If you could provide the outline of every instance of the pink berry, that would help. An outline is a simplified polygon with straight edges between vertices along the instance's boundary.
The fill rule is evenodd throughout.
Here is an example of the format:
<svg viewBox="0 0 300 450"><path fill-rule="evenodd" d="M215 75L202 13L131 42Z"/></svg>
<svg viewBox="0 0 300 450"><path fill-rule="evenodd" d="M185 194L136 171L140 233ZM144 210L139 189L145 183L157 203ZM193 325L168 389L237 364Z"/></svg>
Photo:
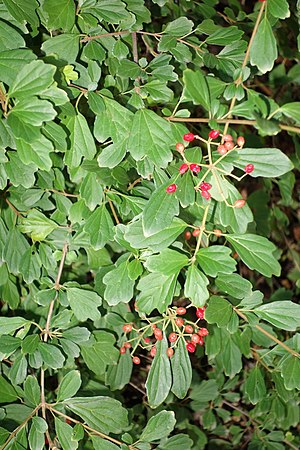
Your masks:
<svg viewBox="0 0 300 450"><path fill-rule="evenodd" d="M150 338L148 337L146 337L145 336L144 341L146 344L150 343Z"/></svg>
<svg viewBox="0 0 300 450"><path fill-rule="evenodd" d="M174 354L174 350L172 348L168 348L166 352L169 358L171 358Z"/></svg>
<svg viewBox="0 0 300 450"><path fill-rule="evenodd" d="M194 173L199 173L201 171L201 167L197 164L190 164L190 170Z"/></svg>
<svg viewBox="0 0 300 450"><path fill-rule="evenodd" d="M131 332L133 327L132 326L131 324L124 324L123 327L122 326L124 332L127 333Z"/></svg>
<svg viewBox="0 0 300 450"><path fill-rule="evenodd" d="M204 313L206 308L204 307L200 308L197 308L196 312L196 316L200 319L203 319L204 317Z"/></svg>
<svg viewBox="0 0 300 450"><path fill-rule="evenodd" d="M177 338L177 334L175 332L171 332L168 337L169 342L176 342Z"/></svg>
<svg viewBox="0 0 300 450"><path fill-rule="evenodd" d="M207 191L211 189L212 187L212 185L211 184L206 182L202 182L200 185L200 189L203 191Z"/></svg>
<svg viewBox="0 0 300 450"><path fill-rule="evenodd" d="M193 333L194 329L191 325L186 325L184 330L185 330L186 333L191 334Z"/></svg>
<svg viewBox="0 0 300 450"><path fill-rule="evenodd" d="M178 327L180 327L184 325L184 319L183 319L180 317L179 317L175 319L175 322Z"/></svg>
<svg viewBox="0 0 300 450"><path fill-rule="evenodd" d="M150 354L153 358L156 354L156 350L157 351L155 346L153 346L150 351Z"/></svg>
<svg viewBox="0 0 300 450"><path fill-rule="evenodd" d="M135 356L132 358L132 362L136 365L139 365L140 363L141 362L139 357Z"/></svg>
<svg viewBox="0 0 300 450"><path fill-rule="evenodd" d="M192 133L186 133L188 134L184 134L183 139L187 142L191 142L195 139L195 135Z"/></svg>
<svg viewBox="0 0 300 450"><path fill-rule="evenodd" d="M184 235L185 239L186 240L190 240L191 236L191 232L190 231L186 231Z"/></svg>
<svg viewBox="0 0 300 450"><path fill-rule="evenodd" d="M207 200L209 200L211 198L211 194L207 191L201 191L201 196Z"/></svg>
<svg viewBox="0 0 300 450"><path fill-rule="evenodd" d="M224 144L225 149L228 151L232 150L234 147L234 145L233 141L226 141Z"/></svg>
<svg viewBox="0 0 300 450"><path fill-rule="evenodd" d="M254 165L252 164L247 164L244 169L244 171L248 174L252 173L254 169Z"/></svg>
<svg viewBox="0 0 300 450"><path fill-rule="evenodd" d="M190 342L186 344L186 349L187 347L188 352L193 353L195 352L196 348L196 346L192 343Z"/></svg>
<svg viewBox="0 0 300 450"><path fill-rule="evenodd" d="M245 138L243 136L239 136L237 139L237 144L239 147L243 147L245 143Z"/></svg>
<svg viewBox="0 0 300 450"><path fill-rule="evenodd" d="M246 201L242 199L239 199L235 201L234 206L236 208L241 208L245 206L246 202Z"/></svg>
<svg viewBox="0 0 300 450"><path fill-rule="evenodd" d="M224 142L233 141L233 139L232 135L228 134L227 134L223 136L223 140Z"/></svg>
<svg viewBox="0 0 300 450"><path fill-rule="evenodd" d="M125 342L124 345L124 347L129 349L130 347L131 349L131 343L129 342Z"/></svg>
<svg viewBox="0 0 300 450"><path fill-rule="evenodd" d="M182 307L178 307L176 311L177 315L185 315L186 313L186 308Z"/></svg>
<svg viewBox="0 0 300 450"><path fill-rule="evenodd" d="M222 235L222 231L219 229L214 229L213 232L214 233L216 237L221 237Z"/></svg>
<svg viewBox="0 0 300 450"><path fill-rule="evenodd" d="M154 335L157 340L162 340L163 338L163 334L161 329L157 328L154 331Z"/></svg>
<svg viewBox="0 0 300 450"><path fill-rule="evenodd" d="M173 193L177 190L177 186L176 184L172 184L170 185L166 188L166 192L169 193Z"/></svg>
<svg viewBox="0 0 300 450"><path fill-rule="evenodd" d="M207 336L209 333L207 329L208 328L200 328L198 331L198 335L202 337L205 336Z"/></svg>
<svg viewBox="0 0 300 450"><path fill-rule="evenodd" d="M200 342L201 338L198 334L193 334L191 337L191 339L192 343L197 344Z"/></svg>
<svg viewBox="0 0 300 450"><path fill-rule="evenodd" d="M198 345L203 346L204 345L204 341L203 337L199 337L199 340Z"/></svg>
<svg viewBox="0 0 300 450"><path fill-rule="evenodd" d="M184 151L185 147L183 143L177 143L175 147L178 152L182 153Z"/></svg>
<svg viewBox="0 0 300 450"><path fill-rule="evenodd" d="M209 137L210 139L214 139L218 138L220 134L219 130L211 130L209 133Z"/></svg>
<svg viewBox="0 0 300 450"><path fill-rule="evenodd" d="M218 146L217 149L217 150L220 155L224 155L228 152L227 151L224 145L222 144Z"/></svg>
<svg viewBox="0 0 300 450"><path fill-rule="evenodd" d="M126 348L125 347L121 347L119 351L120 351L120 354L125 354L126 352Z"/></svg>
<svg viewBox="0 0 300 450"><path fill-rule="evenodd" d="M193 229L192 235L195 237L199 236L200 232L200 229L195 229L194 231Z"/></svg>
<svg viewBox="0 0 300 450"><path fill-rule="evenodd" d="M179 173L182 174L184 174L189 168L190 167L186 164L182 164L179 169Z"/></svg>

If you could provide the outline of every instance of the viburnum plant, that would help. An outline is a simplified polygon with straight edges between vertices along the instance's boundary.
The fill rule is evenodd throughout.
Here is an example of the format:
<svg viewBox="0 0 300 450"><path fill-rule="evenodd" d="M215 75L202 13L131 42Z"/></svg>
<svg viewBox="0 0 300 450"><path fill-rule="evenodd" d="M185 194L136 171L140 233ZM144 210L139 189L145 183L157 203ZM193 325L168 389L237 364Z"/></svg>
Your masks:
<svg viewBox="0 0 300 450"><path fill-rule="evenodd" d="M300 307L296 302L300 289L299 224L299 200L294 193L300 162L299 41L299 3L280 0L249 2L206 0L195 2L187 0L0 0L0 184L1 194L0 229L0 281L1 303L0 332L0 450L42 449L149 450L229 449L274 450L299 448Z"/></svg>

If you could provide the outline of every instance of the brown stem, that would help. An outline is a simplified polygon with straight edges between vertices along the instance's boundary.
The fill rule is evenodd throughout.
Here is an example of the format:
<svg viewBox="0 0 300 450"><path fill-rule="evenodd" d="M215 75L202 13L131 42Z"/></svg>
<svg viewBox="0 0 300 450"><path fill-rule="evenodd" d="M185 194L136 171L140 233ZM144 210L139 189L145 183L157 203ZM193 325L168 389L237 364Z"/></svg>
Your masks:
<svg viewBox="0 0 300 450"><path fill-rule="evenodd" d="M115 220L117 224L120 224L121 223L118 217L116 212L112 201L108 198L107 199L110 207Z"/></svg>
<svg viewBox="0 0 300 450"><path fill-rule="evenodd" d="M0 448L0 450L3 450L7 445L16 435L28 422L37 412L41 407L41 404L37 406L36 407L24 421L13 431L5 442Z"/></svg>
<svg viewBox="0 0 300 450"><path fill-rule="evenodd" d="M18 217L23 218L23 217L22 213L19 212L10 201L6 198L5 197L5 201L8 205Z"/></svg>
<svg viewBox="0 0 300 450"><path fill-rule="evenodd" d="M7 111L7 97L4 92L0 83L0 102L3 112L6 113Z"/></svg>
<svg viewBox="0 0 300 450"><path fill-rule="evenodd" d="M77 194L72 194L61 191L59 191L55 189L46 189L46 192L51 192L57 194L62 195L66 197L72 197L77 198L80 196Z"/></svg>
<svg viewBox="0 0 300 450"><path fill-rule="evenodd" d="M139 178L135 180L128 186L127 191L130 191L136 184L140 183L143 179L144 178L140 177Z"/></svg>

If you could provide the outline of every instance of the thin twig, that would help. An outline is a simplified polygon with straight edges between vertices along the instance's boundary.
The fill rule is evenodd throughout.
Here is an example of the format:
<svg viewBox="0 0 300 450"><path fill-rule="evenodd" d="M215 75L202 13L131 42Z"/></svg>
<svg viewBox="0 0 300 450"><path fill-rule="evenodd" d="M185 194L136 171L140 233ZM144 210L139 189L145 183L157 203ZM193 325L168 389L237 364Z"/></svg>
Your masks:
<svg viewBox="0 0 300 450"><path fill-rule="evenodd" d="M16 435L28 422L38 411L41 407L41 404L39 404L19 426L13 431L5 442L0 448L0 450L3 450L7 445Z"/></svg>
<svg viewBox="0 0 300 450"><path fill-rule="evenodd" d="M143 179L144 178L140 177L139 178L135 180L128 186L127 191L130 191L136 184L140 183Z"/></svg>
<svg viewBox="0 0 300 450"><path fill-rule="evenodd" d="M108 202L110 207L115 220L117 224L120 224L121 223L118 217L116 212L112 201L107 197Z"/></svg>

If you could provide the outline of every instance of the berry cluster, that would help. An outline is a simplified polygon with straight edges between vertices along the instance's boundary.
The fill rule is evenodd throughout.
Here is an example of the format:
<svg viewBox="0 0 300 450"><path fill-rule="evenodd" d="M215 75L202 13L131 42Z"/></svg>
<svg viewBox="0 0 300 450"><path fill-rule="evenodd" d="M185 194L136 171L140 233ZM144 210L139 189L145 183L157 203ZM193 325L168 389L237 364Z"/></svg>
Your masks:
<svg viewBox="0 0 300 450"><path fill-rule="evenodd" d="M187 311L183 306L177 308L169 308L167 314L161 319L154 323L149 320L147 325L137 330L132 324L123 324L124 338L125 340L119 351L121 355L125 354L127 350L132 348L131 354L133 363L137 365L141 362L140 358L134 354L138 347L147 350L152 358L156 355L156 342L162 340L165 333L170 344L166 352L169 358L173 356L179 339L183 339L186 345L187 351L194 354L197 345L204 346L204 337L209 334L207 328L199 326L199 321L204 320L205 307L195 309L197 318L194 322L186 319L182 316L186 315ZM129 333L131 332L130 339L127 339ZM172 331L167 329L172 328Z"/></svg>

